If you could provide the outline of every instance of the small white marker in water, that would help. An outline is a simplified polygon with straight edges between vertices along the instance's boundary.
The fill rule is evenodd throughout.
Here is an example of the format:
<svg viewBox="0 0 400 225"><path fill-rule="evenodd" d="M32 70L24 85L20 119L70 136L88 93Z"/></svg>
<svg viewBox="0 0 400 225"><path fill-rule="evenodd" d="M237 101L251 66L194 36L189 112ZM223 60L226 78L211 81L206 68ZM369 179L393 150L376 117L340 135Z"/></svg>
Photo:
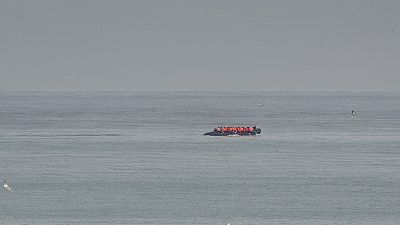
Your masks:
<svg viewBox="0 0 400 225"><path fill-rule="evenodd" d="M3 187L9 191L12 192L12 189L11 188L5 180L4 179L4 183Z"/></svg>

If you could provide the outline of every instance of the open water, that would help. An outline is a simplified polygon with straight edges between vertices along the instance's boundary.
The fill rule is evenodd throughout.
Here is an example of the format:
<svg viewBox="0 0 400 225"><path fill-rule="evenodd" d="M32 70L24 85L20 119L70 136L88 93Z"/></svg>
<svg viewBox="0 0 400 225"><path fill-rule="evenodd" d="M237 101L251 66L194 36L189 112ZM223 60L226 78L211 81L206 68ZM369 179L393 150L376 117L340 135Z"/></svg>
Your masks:
<svg viewBox="0 0 400 225"><path fill-rule="evenodd" d="M398 224L400 220L400 94L380 92L333 92L327 93L307 92L13 92L0 92L0 178L7 179L14 192L0 190L0 224L69 224L210 225L300 224L304 225L325 224ZM253 125L262 128L262 135L254 137L210 137L201 135L219 125ZM357 117L351 117L351 110L356 110Z"/></svg>

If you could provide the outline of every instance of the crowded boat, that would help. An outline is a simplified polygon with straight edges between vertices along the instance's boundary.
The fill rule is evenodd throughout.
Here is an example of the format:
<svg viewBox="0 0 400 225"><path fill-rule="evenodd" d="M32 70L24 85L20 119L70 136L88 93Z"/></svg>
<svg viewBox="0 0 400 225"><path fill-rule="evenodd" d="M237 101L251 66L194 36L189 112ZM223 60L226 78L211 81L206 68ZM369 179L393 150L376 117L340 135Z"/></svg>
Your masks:
<svg viewBox="0 0 400 225"><path fill-rule="evenodd" d="M204 135L215 136L220 136L237 135L241 136L248 135L256 135L261 133L261 129L256 127L255 125L253 126L239 126L241 127L235 126L220 127L214 128L214 130L213 131L205 133Z"/></svg>

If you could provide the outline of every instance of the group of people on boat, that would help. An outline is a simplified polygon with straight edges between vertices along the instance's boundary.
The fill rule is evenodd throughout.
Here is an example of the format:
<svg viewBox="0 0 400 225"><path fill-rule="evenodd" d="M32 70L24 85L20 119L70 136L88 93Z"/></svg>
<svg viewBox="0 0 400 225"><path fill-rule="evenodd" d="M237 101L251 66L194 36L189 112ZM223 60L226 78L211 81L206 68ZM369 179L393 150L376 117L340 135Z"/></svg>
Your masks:
<svg viewBox="0 0 400 225"><path fill-rule="evenodd" d="M254 127L218 127L214 129L214 132L236 132L234 133L243 132L253 132L257 129L256 126L252 126Z"/></svg>

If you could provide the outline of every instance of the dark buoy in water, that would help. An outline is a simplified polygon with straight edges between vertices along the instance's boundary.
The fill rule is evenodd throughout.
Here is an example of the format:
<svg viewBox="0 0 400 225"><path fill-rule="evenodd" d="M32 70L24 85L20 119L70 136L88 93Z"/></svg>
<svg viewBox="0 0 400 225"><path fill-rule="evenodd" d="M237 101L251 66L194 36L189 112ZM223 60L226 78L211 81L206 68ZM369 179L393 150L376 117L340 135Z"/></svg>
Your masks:
<svg viewBox="0 0 400 225"><path fill-rule="evenodd" d="M356 115L355 111L351 110L353 111L350 113L352 113L352 117L356 117Z"/></svg>

